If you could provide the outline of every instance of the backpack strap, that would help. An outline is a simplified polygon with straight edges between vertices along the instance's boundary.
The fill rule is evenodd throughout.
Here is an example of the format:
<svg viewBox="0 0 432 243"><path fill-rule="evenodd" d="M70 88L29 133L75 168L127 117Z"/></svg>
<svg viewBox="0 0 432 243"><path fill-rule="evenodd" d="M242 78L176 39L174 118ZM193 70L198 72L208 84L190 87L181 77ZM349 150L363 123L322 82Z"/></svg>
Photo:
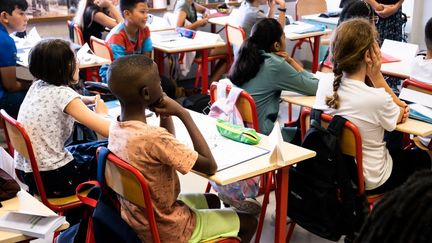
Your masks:
<svg viewBox="0 0 432 243"><path fill-rule="evenodd" d="M100 147L98 151L98 156L97 160L98 164L97 169L97 181L101 184L101 187L105 185L102 185L105 181L105 174L106 160L109 153L110 152L108 148L104 147Z"/></svg>
<svg viewBox="0 0 432 243"><path fill-rule="evenodd" d="M312 109L310 115L310 122L311 126L316 127L320 127L321 125L321 115L323 112L322 110L316 109Z"/></svg>
<svg viewBox="0 0 432 243"><path fill-rule="evenodd" d="M328 130L338 138L339 138L340 135L344 126L347 121L348 120L338 115L337 115L333 117L328 127Z"/></svg>

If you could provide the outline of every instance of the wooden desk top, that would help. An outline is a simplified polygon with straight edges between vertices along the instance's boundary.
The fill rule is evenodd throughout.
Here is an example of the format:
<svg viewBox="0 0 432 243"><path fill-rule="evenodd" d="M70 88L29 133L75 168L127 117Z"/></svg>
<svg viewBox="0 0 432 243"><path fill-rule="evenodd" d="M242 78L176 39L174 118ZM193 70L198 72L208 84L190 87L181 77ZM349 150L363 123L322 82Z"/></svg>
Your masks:
<svg viewBox="0 0 432 243"><path fill-rule="evenodd" d="M199 41L195 39L189 39L185 37L175 37L175 41L174 39L170 41L163 38L158 38L154 37L159 33L162 35L172 32L175 33L175 29L170 29L166 30L155 31L151 33L153 34L152 41L153 47L157 50L162 51L166 53L177 53L182 52L195 51L207 49L212 49L218 47L222 47L227 44L223 41L218 41L215 43L207 43L204 41ZM166 41L167 42L171 42L172 41L173 45L167 45Z"/></svg>
<svg viewBox="0 0 432 243"><path fill-rule="evenodd" d="M419 136L427 136L432 135L432 124L417 120L409 118L408 118L406 122L404 123L397 124L396 129L398 131ZM289 103L312 108L314 104L315 100L315 96L281 96L281 99Z"/></svg>
<svg viewBox="0 0 432 243"><path fill-rule="evenodd" d="M25 191L21 190L16 197L5 201L1 202L3 206L0 210L0 217L10 211L16 211L20 210L30 212L36 212L45 214L50 215L56 215L56 213L51 210L35 198ZM0 231L0 243L17 242L32 239L34 238L17 233L15 233ZM57 229L57 231L66 229L69 227L69 223L67 222Z"/></svg>
<svg viewBox="0 0 432 243"><path fill-rule="evenodd" d="M284 167L315 156L316 152L291 144L285 142L281 144L281 150L285 159L285 160L281 165L270 163L271 152L253 159L219 171L214 175L210 176L195 172L196 173L217 183L217 184L224 185L256 176ZM191 112L192 117L201 131L203 131L203 135L208 142L210 136L220 136L216 128L216 120L202 114L194 112ZM181 141L191 144L189 136L182 122L177 118L173 118L176 129L176 137ZM271 147L267 136L260 134L262 139L259 144L255 146L270 150Z"/></svg>
<svg viewBox="0 0 432 243"><path fill-rule="evenodd" d="M234 182L252 177L284 167L315 156L316 152L291 144L284 142L281 146L281 151L286 159L281 165L269 163L271 152L253 159L219 171L214 175L210 176L196 172L193 172L211 180L221 185L225 185ZM202 132L204 137L207 141L214 139L215 136L220 136L216 128L216 121L215 119L196 112L190 111L192 117L198 127ZM173 117L177 139L186 144L192 147L192 143L188 133L184 125L177 117ZM262 138L260 142L257 146L266 149L270 148L268 137L264 135L261 135ZM147 124L158 126L158 119L154 115L147 119ZM114 107L115 105L111 106L110 111L116 109L115 113L120 113L120 109Z"/></svg>

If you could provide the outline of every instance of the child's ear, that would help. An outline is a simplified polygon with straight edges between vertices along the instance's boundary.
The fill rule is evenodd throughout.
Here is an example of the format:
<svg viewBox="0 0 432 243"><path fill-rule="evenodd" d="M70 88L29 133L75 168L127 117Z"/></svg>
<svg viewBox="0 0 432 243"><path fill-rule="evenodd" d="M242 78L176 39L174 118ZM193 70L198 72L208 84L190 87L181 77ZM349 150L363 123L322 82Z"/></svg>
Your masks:
<svg viewBox="0 0 432 243"><path fill-rule="evenodd" d="M272 52L279 52L280 50L281 44L279 42L275 42L272 47Z"/></svg>
<svg viewBox="0 0 432 243"><path fill-rule="evenodd" d="M145 87L142 87L140 91L140 95L142 96L145 101L149 101L151 99L149 91L147 86L143 86Z"/></svg>
<svg viewBox="0 0 432 243"><path fill-rule="evenodd" d="M372 63L372 59L370 54L370 50L366 50L365 54L364 55L364 60L368 65Z"/></svg>
<svg viewBox="0 0 432 243"><path fill-rule="evenodd" d="M5 23L8 23L8 20L7 15L8 15L6 11L2 11L0 14L0 20Z"/></svg>

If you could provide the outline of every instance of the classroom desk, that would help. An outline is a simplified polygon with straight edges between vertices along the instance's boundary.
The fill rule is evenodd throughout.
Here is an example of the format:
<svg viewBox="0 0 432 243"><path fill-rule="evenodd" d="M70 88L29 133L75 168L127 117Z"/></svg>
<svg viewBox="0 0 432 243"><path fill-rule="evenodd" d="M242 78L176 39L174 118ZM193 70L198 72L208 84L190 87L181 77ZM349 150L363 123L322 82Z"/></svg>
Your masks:
<svg viewBox="0 0 432 243"><path fill-rule="evenodd" d="M404 133L411 134L418 136L427 136L432 135L432 124L410 118L408 118L406 122L398 124L397 125L395 130L399 131ZM282 100L289 103L298 105L312 108L315 101L315 96L281 96Z"/></svg>
<svg viewBox="0 0 432 243"><path fill-rule="evenodd" d="M313 38L313 54L312 67L312 71L314 74L317 70L318 72L319 64L319 52L320 42L321 36L331 33L332 30L328 28L322 31L318 31L302 34L297 34L290 31L290 25L286 25L284 29L285 35L288 40L293 41L294 41L306 38ZM215 28L213 26L218 25L225 26L226 23L232 24L234 23L231 17L229 16L222 16L224 17L220 17L210 18L208 22L212 24L212 31L213 33Z"/></svg>
<svg viewBox="0 0 432 243"><path fill-rule="evenodd" d="M281 150L286 160L279 164L269 162L271 153L266 154L261 156L222 170L211 176L195 172L194 173L213 181L220 185L224 185L256 176L273 171L277 171L276 206L275 235L275 242L285 242L286 234L286 219L288 204L288 178L290 165L315 156L316 152L291 144L283 142L281 145ZM209 144L213 141L215 137L221 137L217 131L215 124L217 120L196 112L190 111L191 116L206 140ZM177 117L173 117L173 120L177 139L189 146L193 146L190 137L184 125ZM270 150L269 140L267 136L261 135L262 138L259 144L256 146ZM146 119L149 125L158 125L158 119L154 115ZM119 114L120 108L111 108L109 113L114 116L116 115L111 113L112 110L117 109L114 113ZM113 107L112 103L108 103L109 107Z"/></svg>
<svg viewBox="0 0 432 243"><path fill-rule="evenodd" d="M307 15L301 16L302 21L313 24L322 24L326 26L328 28L332 29L336 28L337 25L339 20L339 17L328 17L330 18L319 17L320 14L313 14L311 15Z"/></svg>
<svg viewBox="0 0 432 243"><path fill-rule="evenodd" d="M402 79L406 79L410 77L411 70L412 64L412 60L404 60L397 62L385 63L381 64L381 71L383 75L389 76Z"/></svg>
<svg viewBox="0 0 432 243"><path fill-rule="evenodd" d="M307 38L313 38L313 52L312 69L312 73L316 73L318 71L319 67L319 57L320 41L322 36L328 34L332 32L332 30L327 28L326 29L321 31L317 31L301 34L294 33L290 30L290 26L293 26L291 25L286 25L284 29L285 35L288 40L293 41L294 41Z"/></svg>
<svg viewBox="0 0 432 243"><path fill-rule="evenodd" d="M232 15L226 15L228 16L224 16L209 18L208 22L211 24L211 32L214 33L216 32L216 26L218 25L223 27L228 23L233 24L231 25L236 25L235 22L231 16Z"/></svg>
<svg viewBox="0 0 432 243"><path fill-rule="evenodd" d="M34 212L41 213L49 215L56 215L56 213L51 210L35 198L25 191L21 190L17 195L17 196L11 199L1 202L3 206L0 209L0 217L10 211L16 211L20 210L30 212ZM26 236L22 234L3 231L0 231L0 243L5 243L25 241L29 240L34 239L34 237ZM68 228L70 223L66 222L55 231L60 231Z"/></svg>
<svg viewBox="0 0 432 243"><path fill-rule="evenodd" d="M208 94L208 58L209 50L218 47L222 47L227 44L223 41L218 41L215 43L206 43L202 41L194 43L190 42L188 43L182 42L178 42L178 46L167 46L163 43L167 41L160 38L152 38L152 42L153 44L155 61L158 65L159 73L162 74L164 73L164 69L163 54L165 53L170 54L174 54L184 52L196 51L201 53L202 63L203 63L201 71L202 94ZM171 30L155 31L151 34L155 34L159 32L176 32L172 29ZM180 37L186 39L188 38L182 37Z"/></svg>

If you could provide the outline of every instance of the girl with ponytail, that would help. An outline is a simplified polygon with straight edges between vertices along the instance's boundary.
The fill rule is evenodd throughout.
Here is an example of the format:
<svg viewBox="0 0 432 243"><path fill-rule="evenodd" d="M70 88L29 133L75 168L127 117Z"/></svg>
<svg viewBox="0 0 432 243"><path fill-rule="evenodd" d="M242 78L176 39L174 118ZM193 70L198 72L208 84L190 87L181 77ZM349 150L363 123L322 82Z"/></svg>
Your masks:
<svg viewBox="0 0 432 243"><path fill-rule="evenodd" d="M280 95L283 90L292 91L307 95L315 95L318 84L318 80L312 76L312 74L306 71L297 63L290 56L286 51L285 35L279 22L271 18L265 18L255 24L252 28L250 37L245 40L240 48L237 58L232 66L228 77L233 83L251 94L257 106L260 132L267 135L272 131L275 122L278 116Z"/></svg>
<svg viewBox="0 0 432 243"><path fill-rule="evenodd" d="M342 23L335 31L331 44L332 60L334 66L333 70L334 76L333 80L320 80L314 107L332 115L340 115L349 120L359 128L362 139L363 159L363 170L367 194L379 194L389 191L402 184L414 171L426 168L430 169L431 165L430 158L426 152L419 150L412 150L406 151L401 148L388 150L384 138L384 130L393 131L398 123L406 122L409 112L408 106L395 95L384 79L380 71L381 66L380 59L380 50L376 40L377 36L375 28L366 19L353 19Z"/></svg>

